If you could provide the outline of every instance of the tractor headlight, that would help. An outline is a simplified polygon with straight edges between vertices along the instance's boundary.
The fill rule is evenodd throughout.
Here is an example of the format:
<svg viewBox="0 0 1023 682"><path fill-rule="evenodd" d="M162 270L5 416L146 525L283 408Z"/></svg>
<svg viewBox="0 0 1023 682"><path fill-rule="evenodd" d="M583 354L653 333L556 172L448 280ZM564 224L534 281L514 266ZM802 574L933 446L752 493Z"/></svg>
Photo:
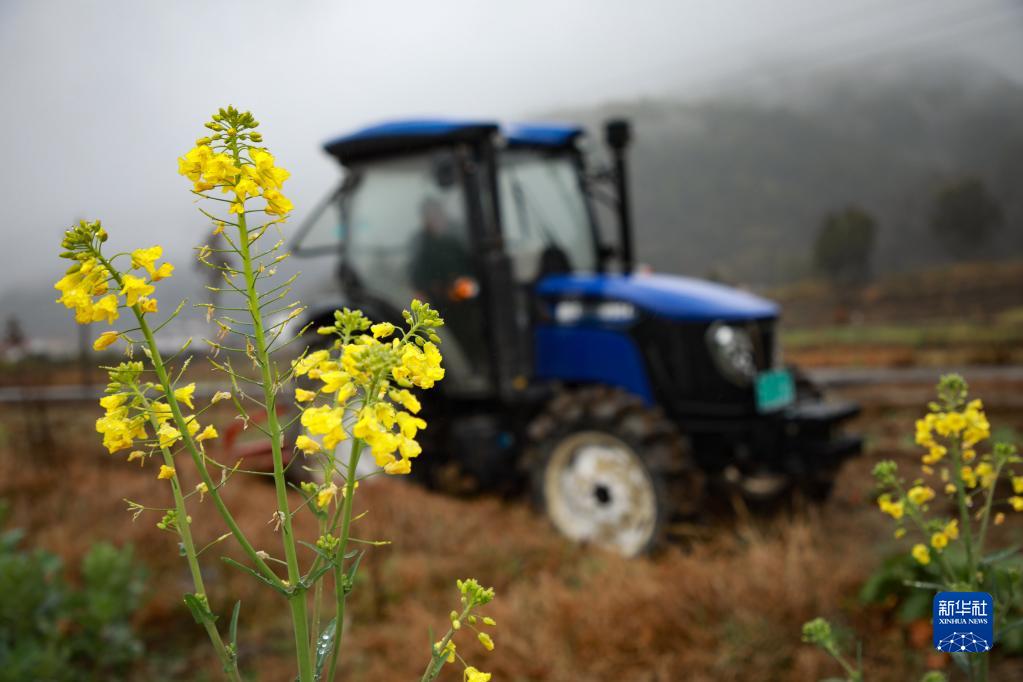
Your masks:
<svg viewBox="0 0 1023 682"><path fill-rule="evenodd" d="M707 331L706 339L710 353L718 369L732 382L742 386L748 385L754 378L756 371L752 341L748 332L744 329L716 321Z"/></svg>

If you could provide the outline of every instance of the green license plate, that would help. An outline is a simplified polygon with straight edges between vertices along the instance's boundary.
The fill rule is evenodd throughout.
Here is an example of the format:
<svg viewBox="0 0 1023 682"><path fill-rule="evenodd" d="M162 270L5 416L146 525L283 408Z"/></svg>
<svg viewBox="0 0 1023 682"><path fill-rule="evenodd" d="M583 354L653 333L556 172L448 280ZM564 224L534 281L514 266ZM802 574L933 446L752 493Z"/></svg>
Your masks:
<svg viewBox="0 0 1023 682"><path fill-rule="evenodd" d="M795 387L791 373L785 369L764 371L757 376L755 389L758 412L769 412L779 410L793 403L795 399Z"/></svg>

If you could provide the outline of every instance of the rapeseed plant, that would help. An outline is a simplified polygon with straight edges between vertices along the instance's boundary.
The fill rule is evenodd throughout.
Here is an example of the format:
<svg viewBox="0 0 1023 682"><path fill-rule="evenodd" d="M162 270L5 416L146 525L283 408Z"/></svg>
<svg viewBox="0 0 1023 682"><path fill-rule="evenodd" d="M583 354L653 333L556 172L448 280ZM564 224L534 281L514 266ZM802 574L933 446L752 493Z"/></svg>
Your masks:
<svg viewBox="0 0 1023 682"><path fill-rule="evenodd" d="M101 351L123 341L128 360L108 369L109 381L96 428L110 454L128 451L128 462L157 460L156 478L169 483L175 506L163 510L130 501L135 517L147 512L161 513L157 528L176 535L195 589L183 599L197 622L205 629L229 680L240 680L237 633L240 603L233 608L226 640L208 600L187 510L209 498L226 527L220 540L234 539L248 561L223 560L279 593L291 609L298 681L334 680L342 640L346 598L353 588L363 550L352 550L353 501L359 484L357 470L362 454L369 452L384 475L407 475L422 450L415 436L426 427L414 390L428 390L445 377L437 330L444 322L429 305L414 299L404 315L404 328L385 322L374 324L358 310L336 310L333 324L316 330L330 341L328 348L307 352L282 370L272 354L288 344L285 327L304 311L298 302L283 304L294 278L272 288L264 286L288 254L280 252L283 239L264 249L262 241L272 227L278 230L293 207L281 190L290 175L264 146L253 115L230 107L219 110L205 126L211 132L178 160L179 173L192 182L192 192L240 265L210 261L211 247L199 248L198 260L220 272L224 290L236 296L231 308L206 303L207 319L218 324L216 339L209 340L212 367L227 376L231 391L217 391L208 405L197 407L196 384L181 381L188 361L175 368L176 357L165 359L156 344L156 334L181 311L181 305L159 324L155 284L175 273L159 244L109 256L103 250L109 235L98 221L82 221L64 234L62 256L73 264L54 287L62 293L58 301L74 311L77 323L115 323L123 313L134 321L128 329L102 331L93 348ZM276 505L268 514L281 533L281 558L254 547L236 521L220 492L241 469L218 462L205 449L219 435L214 425L200 421L209 406L229 398L247 426L252 421L247 406L259 405L266 411L266 424L258 427L271 443ZM431 650L423 680L434 680L445 664L461 661L466 681L487 682L491 676L470 665L455 652L455 632L495 623L476 611L493 599L493 591L469 579L458 582L463 609L453 613L449 633ZM286 477L285 448L293 447L292 465L302 457L322 482L299 486L303 502L292 507ZM260 371L253 397L239 387L248 378L236 373L230 355L243 355ZM300 511L316 516L319 536L303 541L294 536L293 519ZM183 490L177 470L191 464L201 479L192 491ZM282 420L276 407L291 396L302 409L291 421ZM489 634L477 629L478 642L489 651L495 646ZM351 438L347 461L337 457L338 444ZM284 441L294 424L302 428L292 444ZM226 204L226 214L203 206ZM132 359L138 347L146 361ZM241 310L243 320L229 316Z"/></svg>

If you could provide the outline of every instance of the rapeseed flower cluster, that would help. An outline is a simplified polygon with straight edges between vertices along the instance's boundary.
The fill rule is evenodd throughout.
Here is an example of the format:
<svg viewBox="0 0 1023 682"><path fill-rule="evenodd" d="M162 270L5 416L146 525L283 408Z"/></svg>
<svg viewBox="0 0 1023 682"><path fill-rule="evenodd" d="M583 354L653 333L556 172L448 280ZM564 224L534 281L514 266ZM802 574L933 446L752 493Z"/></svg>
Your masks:
<svg viewBox="0 0 1023 682"><path fill-rule="evenodd" d="M174 426L171 408L166 402L146 396L156 387L138 381L143 369L142 362L126 362L109 369L111 381L108 387L108 394L99 400L106 413L96 421L96 429L103 437L103 444L111 454L135 447L144 448L130 452L128 461L144 460L158 448L170 450L179 445L183 438L182 432ZM196 445L218 437L217 429L212 425L202 426L193 413L184 417L185 431ZM177 403L194 409L193 399L196 387L193 382L172 390ZM157 478L167 479L172 477L175 467L163 465Z"/></svg>
<svg viewBox="0 0 1023 682"><path fill-rule="evenodd" d="M918 563L926 565L949 548L965 531L968 544L975 542L969 525L976 498L985 503L975 515L981 523L981 538L991 518L996 525L1004 520L1004 513L992 514L992 507L1000 502L993 496L1000 476L1006 466L1020 461L1010 446L997 445L989 452L978 454L978 448L991 436L991 427L980 399L967 400L967 385L959 376L944 376L938 388L939 402L931 404L929 412L916 422L914 443L925 450L921 460L921 473L926 477L938 476L944 493L952 497L960 511L959 518L945 519L929 516L929 506L938 494L923 478L916 479L907 489L898 475L894 462L880 462L873 472L882 491L877 500L880 510L894 519L898 525L896 536L901 538L912 526L924 537L912 547L911 554ZM1023 511L1023 477L1011 475L1014 495L1003 502L1017 511Z"/></svg>
<svg viewBox="0 0 1023 682"><path fill-rule="evenodd" d="M295 400L304 405L300 420L305 432L296 438L295 448L307 455L325 455L329 462L335 447L349 435L366 443L379 467L387 474L398 475L411 473L412 461L423 451L415 436L428 425L420 416L421 403L410 389L428 389L445 376L436 329L444 323L437 313L427 304L414 300L405 315L408 329L403 331L389 323L372 324L359 312L346 309L335 314L335 324L317 330L322 335L336 337L331 348L312 351L292 363L293 376L315 382L308 388L295 388ZM349 428L344 421L349 414L353 415Z"/></svg>
<svg viewBox="0 0 1023 682"><path fill-rule="evenodd" d="M75 311L75 321L81 324L104 321L111 325L119 318L121 306L133 307L139 315L158 312L158 301L150 295L156 290L152 283L171 276L174 268L170 263L155 264L162 256L162 248L158 246L135 250L130 254L131 262L130 269L148 273L137 275L117 271L112 263L101 256L101 246L108 238L99 221L91 222L83 221L66 232L62 244L65 251L61 256L74 262L66 273L54 286L62 294L56 301ZM103 350L117 341L122 335L115 331L104 331L94 343L94 349Z"/></svg>
<svg viewBox="0 0 1023 682"><path fill-rule="evenodd" d="M477 610L494 599L494 588L485 588L474 579L469 579L455 581L460 593L461 611L454 610L449 613L450 626L444 637L433 645L433 656L422 678L424 680L434 680L445 663L453 663L457 660L463 664L463 682L490 682L492 675L470 665L459 655L454 638L457 633L464 629L470 629L475 632L478 643L488 652L494 650L495 644L490 634L476 626L496 627L496 621L492 618L478 614Z"/></svg>
<svg viewBox="0 0 1023 682"><path fill-rule="evenodd" d="M247 199L261 197L265 202L265 213L283 218L293 209L292 203L281 192L282 185L291 176L287 170L275 165L275 159L269 151L258 145L262 140L262 135L254 130L259 124L249 112L238 112L233 106L214 114L212 121L206 124L213 134L196 140L196 146L178 160L179 173L193 182L193 192L200 194L219 187L222 193L233 195L229 212L233 214L245 214Z"/></svg>

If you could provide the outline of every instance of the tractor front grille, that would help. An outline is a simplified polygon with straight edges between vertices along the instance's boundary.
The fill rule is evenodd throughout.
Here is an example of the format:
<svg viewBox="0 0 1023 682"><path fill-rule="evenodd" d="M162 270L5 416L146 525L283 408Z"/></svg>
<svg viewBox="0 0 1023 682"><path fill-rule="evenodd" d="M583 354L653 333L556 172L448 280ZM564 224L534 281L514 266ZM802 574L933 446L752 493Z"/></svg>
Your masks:
<svg viewBox="0 0 1023 682"><path fill-rule="evenodd" d="M634 334L647 362L652 383L659 402L679 417L739 417L755 414L755 400L753 385L738 386L720 373L711 355L706 342L708 323L680 322L651 318L642 320L635 328ZM772 368L776 345L775 320L768 319L735 324L747 330L753 343L754 359L757 372Z"/></svg>

